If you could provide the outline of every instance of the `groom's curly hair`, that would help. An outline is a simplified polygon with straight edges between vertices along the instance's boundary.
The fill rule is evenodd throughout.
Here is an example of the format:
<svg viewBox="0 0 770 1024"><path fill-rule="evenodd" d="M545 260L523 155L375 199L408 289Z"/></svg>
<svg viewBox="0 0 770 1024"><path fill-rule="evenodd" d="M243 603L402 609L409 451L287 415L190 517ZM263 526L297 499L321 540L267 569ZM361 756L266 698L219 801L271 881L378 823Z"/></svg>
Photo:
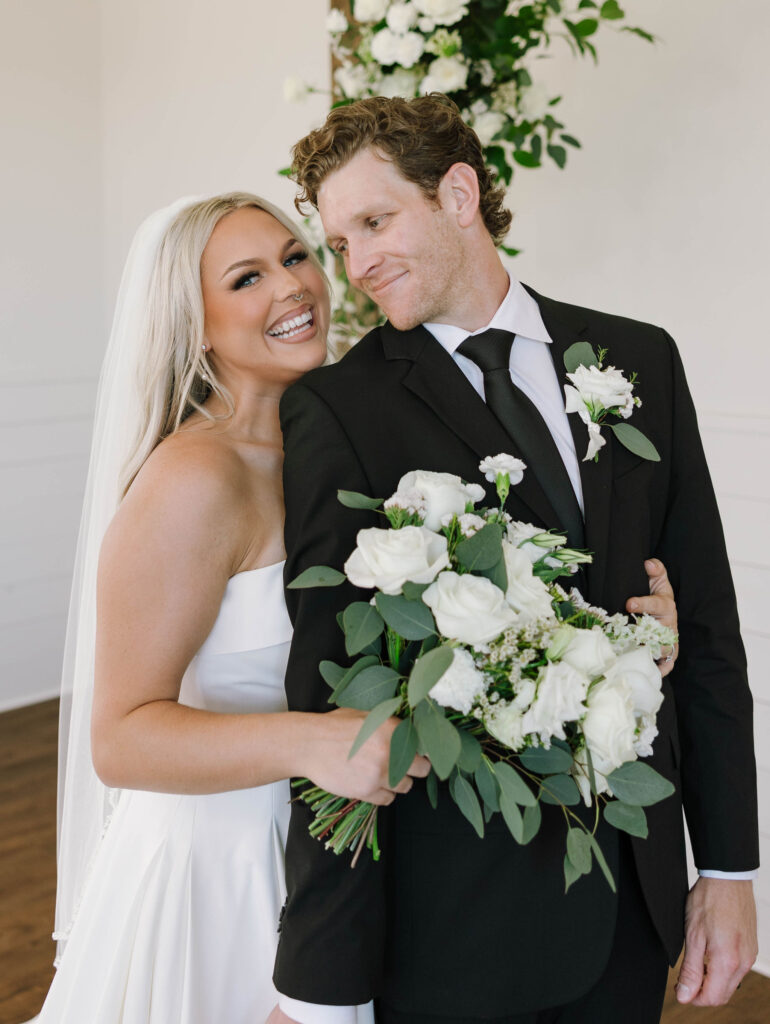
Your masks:
<svg viewBox="0 0 770 1024"><path fill-rule="evenodd" d="M322 126L308 134L293 147L291 177L301 189L294 203L301 214L306 202L317 208L319 190L326 177L346 164L359 152L371 146L391 160L406 179L418 185L427 199L436 201L440 180L454 163L462 162L471 166L477 175L480 192L480 212L486 227L496 244L500 243L508 231L513 214L504 207L505 189L498 184L484 161L483 150L477 135L463 120L456 104L443 94L433 93L416 99L370 97L331 110Z"/></svg>

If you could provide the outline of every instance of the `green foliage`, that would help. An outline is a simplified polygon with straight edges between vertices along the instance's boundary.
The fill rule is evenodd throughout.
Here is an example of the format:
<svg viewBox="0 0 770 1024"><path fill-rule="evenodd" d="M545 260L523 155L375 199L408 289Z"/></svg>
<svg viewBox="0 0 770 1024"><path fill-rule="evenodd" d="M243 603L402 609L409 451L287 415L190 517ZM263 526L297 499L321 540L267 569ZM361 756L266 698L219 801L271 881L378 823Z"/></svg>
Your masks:
<svg viewBox="0 0 770 1024"><path fill-rule="evenodd" d="M360 748L382 724L399 710L402 700L398 697L394 697L379 704L369 712L361 727L348 756L352 758ZM391 745L391 762L393 757L393 751Z"/></svg>
<svg viewBox="0 0 770 1024"><path fill-rule="evenodd" d="M408 683L408 699L410 706L414 708L427 697L433 687L450 667L454 657L452 649L447 646L439 646L418 658L415 662Z"/></svg>
<svg viewBox="0 0 770 1024"><path fill-rule="evenodd" d="M641 432L629 423L621 422L610 425L616 438L631 452L646 460L656 462L660 462L660 455L652 442Z"/></svg>
<svg viewBox="0 0 770 1024"><path fill-rule="evenodd" d="M568 373L574 373L579 366L583 365L587 367L598 366L598 358L591 344L587 342L576 342L565 351L563 359L565 368Z"/></svg>
<svg viewBox="0 0 770 1024"><path fill-rule="evenodd" d="M648 826L646 816L642 807L631 805L618 800L614 800L607 803L604 808L603 814L608 823L619 829L637 837L646 838L648 834Z"/></svg>
<svg viewBox="0 0 770 1024"><path fill-rule="evenodd" d="M497 523L489 523L470 537L463 540L457 545L455 556L462 567L468 571L479 572L492 569L503 559L502 541L503 537L503 527Z"/></svg>
<svg viewBox="0 0 770 1024"><path fill-rule="evenodd" d="M387 625L406 640L421 640L436 632L435 623L430 609L422 601L410 600L406 596L396 595L388 595L378 591L375 598L377 609Z"/></svg>
<svg viewBox="0 0 770 1024"><path fill-rule="evenodd" d="M458 731L431 699L427 698L418 704L414 713L414 719L421 747L430 761L437 776L444 781L448 778L461 753L461 739Z"/></svg>
<svg viewBox="0 0 770 1024"><path fill-rule="evenodd" d="M641 807L653 805L673 794L674 790L673 784L663 777L650 766L640 761L626 762L607 776L607 781L614 796L625 803Z"/></svg>
<svg viewBox="0 0 770 1024"><path fill-rule="evenodd" d="M455 771L450 780L450 792L457 806L474 828L480 838L484 837L484 824L482 812L477 795L468 780L459 772Z"/></svg>
<svg viewBox="0 0 770 1024"><path fill-rule="evenodd" d="M331 587L340 585L346 578L344 574L333 568L325 566L313 566L305 570L287 585L287 589L302 589L318 587Z"/></svg>
<svg viewBox="0 0 770 1024"><path fill-rule="evenodd" d="M418 737L416 728L411 718L404 718L394 730L391 742L389 760L389 784L392 788L404 777L417 752Z"/></svg>
<svg viewBox="0 0 770 1024"><path fill-rule="evenodd" d="M347 653L352 656L362 651L376 639L380 636L385 626L384 622L378 611L367 602L353 602L344 610L342 619Z"/></svg>
<svg viewBox="0 0 770 1024"><path fill-rule="evenodd" d="M560 774L568 771L572 764L572 757L570 753L553 743L549 750L544 747L532 748L522 752L519 756L520 763L528 770L542 775L551 774Z"/></svg>
<svg viewBox="0 0 770 1024"><path fill-rule="evenodd" d="M353 509L358 509L377 510L383 503L383 499L379 498L372 498L357 492L339 489L337 492L338 501L344 506Z"/></svg>
<svg viewBox="0 0 770 1024"><path fill-rule="evenodd" d="M336 703L340 706L369 711L377 707L381 703L394 697L399 678L398 673L386 666L380 665L371 665L357 673L337 698Z"/></svg>

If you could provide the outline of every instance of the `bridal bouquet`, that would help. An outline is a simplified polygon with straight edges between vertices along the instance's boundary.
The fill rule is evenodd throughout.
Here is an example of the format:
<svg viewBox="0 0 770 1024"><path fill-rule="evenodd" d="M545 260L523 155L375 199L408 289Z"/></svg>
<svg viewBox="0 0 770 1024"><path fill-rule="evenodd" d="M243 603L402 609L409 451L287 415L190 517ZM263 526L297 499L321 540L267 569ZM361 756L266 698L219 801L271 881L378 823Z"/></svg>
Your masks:
<svg viewBox="0 0 770 1024"><path fill-rule="evenodd" d="M542 803L560 806L566 826L565 888L591 869L594 858L614 890L614 881L595 837L600 813L613 826L640 837L648 835L644 808L673 793L673 785L637 759L650 754L662 697L660 673L655 663L663 646L674 644L677 636L648 615L633 619L588 605L579 592L556 582L592 559L588 553L566 547L566 537L511 518L503 509L510 486L521 481L525 465L505 454L483 459L479 469L497 488L499 508L478 507L485 489L451 474L417 470L406 474L386 501L343 490L337 496L346 507L382 510L387 526L361 530L343 573L331 567L310 567L289 585L294 588L338 585L347 579L375 596L349 604L338 618L352 666L321 661L320 673L331 689L329 703L368 711L350 756L392 715L401 720L390 739L389 784L396 786L418 752L427 756L433 768L425 783L431 804L436 807L439 780L448 782L448 793L480 837L491 816L500 813L516 842L527 844L540 830ZM378 859L377 806L328 793L306 780L298 780L299 796L315 812L310 831L336 853L351 850L354 864L365 847ZM594 814L575 812L581 800Z"/></svg>

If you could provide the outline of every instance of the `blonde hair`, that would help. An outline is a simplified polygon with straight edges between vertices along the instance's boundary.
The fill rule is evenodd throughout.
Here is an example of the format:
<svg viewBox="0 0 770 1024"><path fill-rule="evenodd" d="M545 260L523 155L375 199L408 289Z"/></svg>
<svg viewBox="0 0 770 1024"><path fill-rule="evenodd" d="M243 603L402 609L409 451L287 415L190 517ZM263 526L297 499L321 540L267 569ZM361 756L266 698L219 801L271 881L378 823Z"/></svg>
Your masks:
<svg viewBox="0 0 770 1024"><path fill-rule="evenodd" d="M271 215L304 245L312 262L326 281L326 277L313 250L295 223L271 203L251 193L231 192L194 202L180 211L170 224L161 242L150 281L141 340L142 356L134 383L141 397L142 414L135 430L135 437L121 472L120 493L123 497L143 464L160 441L177 431L188 416L195 410L212 421L216 418L203 405L214 393L232 414L234 410L232 396L218 381L204 350L204 310L201 283L201 257L215 226L228 214L245 207L253 207Z"/></svg>

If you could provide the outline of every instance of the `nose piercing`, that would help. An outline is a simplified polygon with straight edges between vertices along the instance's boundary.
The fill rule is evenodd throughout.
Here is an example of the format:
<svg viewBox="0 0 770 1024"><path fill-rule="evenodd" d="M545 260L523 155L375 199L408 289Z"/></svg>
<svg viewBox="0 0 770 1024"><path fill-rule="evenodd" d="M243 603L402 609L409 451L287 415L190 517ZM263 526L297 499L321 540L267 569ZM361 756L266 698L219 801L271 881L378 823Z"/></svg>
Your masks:
<svg viewBox="0 0 770 1024"><path fill-rule="evenodd" d="M291 294L291 298L294 300L298 302L302 299L304 295L304 290L303 292Z"/></svg>

